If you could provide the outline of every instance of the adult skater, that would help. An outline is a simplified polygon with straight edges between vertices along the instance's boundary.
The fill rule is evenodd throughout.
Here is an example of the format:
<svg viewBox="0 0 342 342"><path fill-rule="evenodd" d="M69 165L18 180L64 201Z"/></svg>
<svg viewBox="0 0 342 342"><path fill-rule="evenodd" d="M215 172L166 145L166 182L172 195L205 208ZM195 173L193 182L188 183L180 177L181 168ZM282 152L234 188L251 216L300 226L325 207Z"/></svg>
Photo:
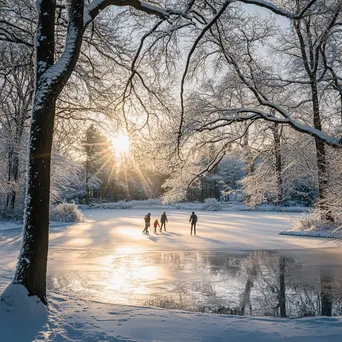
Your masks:
<svg viewBox="0 0 342 342"><path fill-rule="evenodd" d="M198 218L196 214L194 213L196 212L192 212L192 215L190 217L189 222L191 222L191 236L194 229L194 234L196 237L196 224L198 220Z"/></svg>
<svg viewBox="0 0 342 342"><path fill-rule="evenodd" d="M148 214L144 216L145 227L143 231L141 232L144 233L146 232L146 234L150 233L148 232L148 228L150 227L151 218L151 214L149 212Z"/></svg>
<svg viewBox="0 0 342 342"><path fill-rule="evenodd" d="M164 213L161 216L161 221L160 219L161 224L160 228L160 232L162 232L162 228L164 227L164 231L166 231L166 222L168 222L167 215L166 217L166 212L162 212Z"/></svg>

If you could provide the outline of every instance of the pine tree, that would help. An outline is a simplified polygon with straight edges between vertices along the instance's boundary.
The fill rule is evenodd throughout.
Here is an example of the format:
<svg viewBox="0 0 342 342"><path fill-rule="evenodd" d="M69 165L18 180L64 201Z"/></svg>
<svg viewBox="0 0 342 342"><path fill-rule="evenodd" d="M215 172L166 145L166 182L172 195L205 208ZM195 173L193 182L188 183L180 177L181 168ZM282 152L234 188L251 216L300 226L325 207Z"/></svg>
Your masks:
<svg viewBox="0 0 342 342"><path fill-rule="evenodd" d="M86 175L86 203L89 203L90 197L94 197L100 199L107 197L114 197L114 190L116 162L114 154L111 148L111 144L103 134L92 124L86 131L84 143L84 149L86 157L85 165ZM109 191L110 188L113 191Z"/></svg>

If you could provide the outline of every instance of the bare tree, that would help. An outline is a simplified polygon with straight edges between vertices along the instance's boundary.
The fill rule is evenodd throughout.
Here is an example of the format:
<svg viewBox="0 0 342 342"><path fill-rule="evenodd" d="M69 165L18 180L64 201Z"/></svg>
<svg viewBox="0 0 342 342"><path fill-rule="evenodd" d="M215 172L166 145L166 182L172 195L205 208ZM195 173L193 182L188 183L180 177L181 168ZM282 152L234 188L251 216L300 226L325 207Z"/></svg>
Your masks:
<svg viewBox="0 0 342 342"><path fill-rule="evenodd" d="M47 255L48 251L50 175L51 150L56 107L56 100L63 89L75 67L79 57L83 38L85 30L96 17L100 13L109 6L129 6L141 12L163 18L167 18L174 12L165 10L160 7L136 0L119 1L113 0L94 1L85 7L84 0L72 0L67 6L69 15L64 50L56 61L55 52L56 27L58 23L56 16L57 2L48 0L37 1L37 18L35 67L36 65L35 87L30 134L28 173L27 191L22 246L13 283L25 285L30 295L36 295L46 304L46 277Z"/></svg>
<svg viewBox="0 0 342 342"><path fill-rule="evenodd" d="M323 123L329 112L323 114L323 97L325 93L326 75L328 68L322 57L322 50L327 51L328 40L337 24L341 9L341 2L337 0L331 2L297 1L291 13L291 5L281 1L279 3L290 8L286 10L266 2L254 1L240 1L246 4L254 4L268 9L277 15L287 17L293 26L293 31L289 33L292 46L284 46L282 52L286 59L292 61L297 67L294 75L293 69L289 72L293 77L285 77L274 68L271 61L259 53L271 38L277 37L278 28L269 20L261 20L257 17L247 17L229 2L212 4L213 14L206 21L206 26L200 30L189 52L181 86L181 98L182 104L178 146L181 146L181 139L189 130L185 93L185 81L198 70L198 56L206 55L201 59L216 58L216 68L225 70L223 65L236 74L238 81L246 90L247 95L243 101L228 101L225 105L221 103L211 103L211 108L203 107L199 110L200 119L196 118L191 128L193 132L222 132L233 124L244 122L254 123L259 119L287 126L313 137L316 144L319 199L318 205L325 219L333 219L325 200L327 189L328 176L325 152L325 144L335 148L342 148L342 139L332 127L337 124L331 119L330 126ZM281 161L277 152L277 177L278 189L282 187L279 175ZM330 68L331 79L330 87L336 87L338 80ZM279 139L275 135L276 151L279 151ZM222 133L222 140L227 138Z"/></svg>
<svg viewBox="0 0 342 342"><path fill-rule="evenodd" d="M32 29L34 19L30 17L33 7L32 1L24 1L20 3L16 0L4 2L0 10L0 100L0 122L5 133L7 150L7 180L9 189L6 197L4 213L9 216L13 215L17 198L17 194L22 172L19 170L22 165L20 152L25 145L28 125L28 119L30 116L33 92L33 77L34 71L32 58L33 50L32 51L34 35Z"/></svg>

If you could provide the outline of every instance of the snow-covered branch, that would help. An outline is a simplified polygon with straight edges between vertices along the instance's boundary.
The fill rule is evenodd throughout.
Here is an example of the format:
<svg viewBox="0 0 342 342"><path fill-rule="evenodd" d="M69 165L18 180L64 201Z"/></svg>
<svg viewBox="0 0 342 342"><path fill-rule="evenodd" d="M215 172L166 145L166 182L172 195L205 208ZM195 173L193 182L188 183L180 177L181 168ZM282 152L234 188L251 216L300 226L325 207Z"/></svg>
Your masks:
<svg viewBox="0 0 342 342"><path fill-rule="evenodd" d="M304 16L305 14L313 4L317 2L317 0L312 0L299 11L297 12L290 12L283 9L268 1L260 0L236 0L237 2L241 2L247 4L249 4L268 9L269 10L278 15L280 15L286 17L290 19L298 19Z"/></svg>
<svg viewBox="0 0 342 342"><path fill-rule="evenodd" d="M61 56L54 65L53 65L44 72L38 81L38 94L40 88L43 92L44 90L51 89L52 85L56 85L55 94L57 96L62 89L72 72L76 64L81 49L83 34L83 12L84 0L74 0L70 2L69 15L69 21L66 39L65 48Z"/></svg>
<svg viewBox="0 0 342 342"><path fill-rule="evenodd" d="M185 12L174 10L167 10L155 5L145 2L138 0L93 0L89 5L85 7L84 12L84 27L88 26L90 22L92 22L99 13L106 8L111 5L123 7L131 7L142 12L144 12L151 15L155 15L163 19L167 18L171 15L183 15Z"/></svg>
<svg viewBox="0 0 342 342"><path fill-rule="evenodd" d="M264 105L275 110L284 117L280 118L275 115L256 108L236 108L226 111L225 116L214 120L197 129L198 131L213 130L230 125L235 122L247 121L261 119L281 124L287 124L298 131L318 138L323 141L328 145L336 148L342 148L342 138L335 138L311 126L299 123L299 122L291 118L290 114L276 104L265 101ZM249 115L245 114L249 113Z"/></svg>

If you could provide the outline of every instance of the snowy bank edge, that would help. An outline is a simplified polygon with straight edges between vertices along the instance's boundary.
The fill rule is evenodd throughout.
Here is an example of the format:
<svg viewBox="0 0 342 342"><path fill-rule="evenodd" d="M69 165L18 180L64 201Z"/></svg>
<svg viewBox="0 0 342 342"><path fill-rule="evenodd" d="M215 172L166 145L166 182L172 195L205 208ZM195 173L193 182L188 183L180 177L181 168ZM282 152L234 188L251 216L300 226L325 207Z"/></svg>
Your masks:
<svg viewBox="0 0 342 342"><path fill-rule="evenodd" d="M295 236L308 237L321 238L338 239L342 239L342 233L338 234L327 231L293 231L289 230L291 231L283 231L278 234L281 235L288 235Z"/></svg>

